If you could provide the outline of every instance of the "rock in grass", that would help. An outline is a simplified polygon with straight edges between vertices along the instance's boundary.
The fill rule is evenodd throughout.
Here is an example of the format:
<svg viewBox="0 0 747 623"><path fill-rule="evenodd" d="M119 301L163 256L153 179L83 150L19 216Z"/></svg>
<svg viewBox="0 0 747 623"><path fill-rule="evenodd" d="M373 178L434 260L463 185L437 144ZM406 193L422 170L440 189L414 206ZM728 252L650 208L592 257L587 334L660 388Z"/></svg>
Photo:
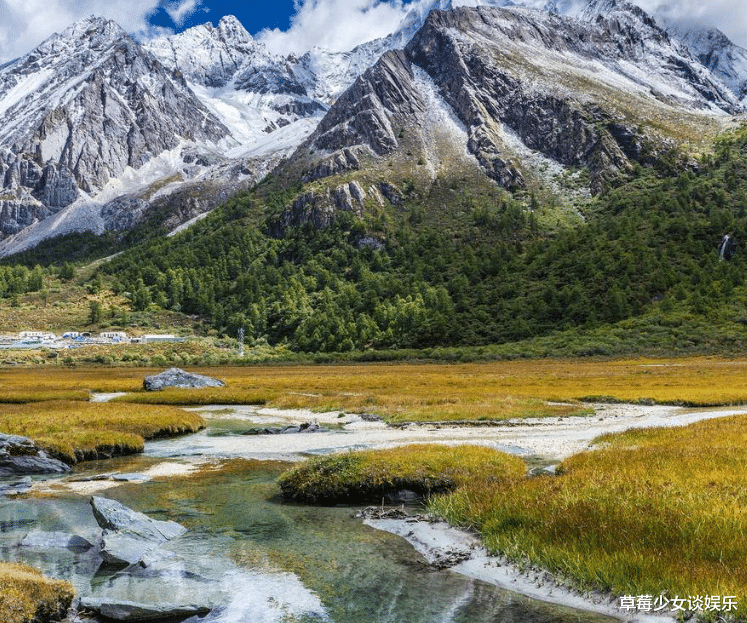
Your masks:
<svg viewBox="0 0 747 623"><path fill-rule="evenodd" d="M80 599L79 609L92 611L110 620L131 622L152 621L160 621L164 620L175 621L194 616L204 616L210 612L211 608L194 605L159 604L157 605L107 599L99 599L91 597L84 597Z"/></svg>
<svg viewBox="0 0 747 623"><path fill-rule="evenodd" d="M64 473L70 471L70 466L58 460L51 458L30 439L16 435L0 434L0 477L33 474L47 474Z"/></svg>
<svg viewBox="0 0 747 623"><path fill-rule="evenodd" d="M178 368L170 368L160 373L149 376L144 379L143 386L146 391L159 391L169 387L187 389L193 389L211 387L224 387L225 383L217 379L202 375L190 373Z"/></svg>

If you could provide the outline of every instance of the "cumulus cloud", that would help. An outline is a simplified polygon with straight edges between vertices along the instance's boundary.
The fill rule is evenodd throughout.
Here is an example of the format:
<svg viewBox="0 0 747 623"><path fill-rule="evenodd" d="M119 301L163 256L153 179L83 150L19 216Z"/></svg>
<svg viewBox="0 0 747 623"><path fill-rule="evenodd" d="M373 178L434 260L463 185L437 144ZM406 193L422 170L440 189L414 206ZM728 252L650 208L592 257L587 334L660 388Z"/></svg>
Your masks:
<svg viewBox="0 0 747 623"><path fill-rule="evenodd" d="M634 0L635 3L648 12L669 22L693 24L706 27L715 27L722 31L735 43L747 48L747 14L744 10L743 0Z"/></svg>
<svg viewBox="0 0 747 623"><path fill-rule="evenodd" d="M363 42L385 36L395 30L406 14L409 6L398 0L387 2L375 0L295 0L296 13L292 16L289 29L285 31L278 29L266 29L257 34L257 38L266 44L269 50L276 53L285 54L289 52L302 53L315 46L341 51L349 50Z"/></svg>
<svg viewBox="0 0 747 623"><path fill-rule="evenodd" d="M154 33L154 28L149 22L149 18L158 8L162 0L128 0L124 2L114 2L110 0L0 0L0 63L13 59L28 52L44 40L56 32L60 32L76 21L92 15L99 15L115 21L128 32L144 34ZM201 4L193 0L172 2L177 10L182 5L190 3ZM187 15L184 7L181 14Z"/></svg>

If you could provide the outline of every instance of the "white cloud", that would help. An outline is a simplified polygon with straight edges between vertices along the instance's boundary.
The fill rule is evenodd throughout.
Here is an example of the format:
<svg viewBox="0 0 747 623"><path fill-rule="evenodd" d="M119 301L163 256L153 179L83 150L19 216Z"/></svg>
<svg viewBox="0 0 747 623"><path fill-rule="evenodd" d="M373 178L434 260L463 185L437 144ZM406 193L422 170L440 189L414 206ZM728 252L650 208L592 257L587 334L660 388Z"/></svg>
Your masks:
<svg viewBox="0 0 747 623"><path fill-rule="evenodd" d="M669 21L690 23L708 27L715 27L722 31L736 44L747 47L747 13L744 9L744 0L634 0L634 2L648 12L661 17Z"/></svg>
<svg viewBox="0 0 747 623"><path fill-rule="evenodd" d="M390 2L381 2L377 0L295 0L296 13L292 16L289 30L269 29L261 31L257 36L273 53L286 54L290 52L302 53L315 46L341 51L349 50L363 42L385 36L395 30L407 12L408 6L397 0Z"/></svg>
<svg viewBox="0 0 747 623"><path fill-rule="evenodd" d="M164 8L174 23L179 27L183 26L186 19L203 6L201 0L172 0L165 5Z"/></svg>
<svg viewBox="0 0 747 623"><path fill-rule="evenodd" d="M44 40L56 32L60 32L76 21L92 15L102 16L115 21L128 32L141 34L154 32L154 28L148 21L149 17L158 7L162 0L127 0L123 2L115 2L111 0L0 0L0 64L27 53Z"/></svg>

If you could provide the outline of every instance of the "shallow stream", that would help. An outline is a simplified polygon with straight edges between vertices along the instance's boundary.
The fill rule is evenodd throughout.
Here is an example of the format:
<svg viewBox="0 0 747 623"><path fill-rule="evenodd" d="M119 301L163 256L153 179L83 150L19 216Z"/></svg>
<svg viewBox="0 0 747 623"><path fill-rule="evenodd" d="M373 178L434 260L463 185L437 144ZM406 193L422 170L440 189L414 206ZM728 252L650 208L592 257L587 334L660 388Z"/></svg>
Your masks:
<svg viewBox="0 0 747 623"><path fill-rule="evenodd" d="M100 481L66 484L71 476L48 487L46 493L18 499L0 498L0 558L7 560L20 560L36 566L51 576L71 580L79 594L147 603L193 603L214 608L205 618L188 620L209 623L320 622L351 623L419 623L454 622L559 623L612 621L604 616L540 602L446 570L434 570L403 538L365 526L350 507L322 508L291 504L281 500L275 479L287 465L276 459L289 458L294 450L282 451L283 443L293 448L297 435L280 435L269 442L262 453L257 437L239 434L247 428L268 423L251 415L223 411L209 418L209 429L195 435L147 444L145 455L86 464L76 469L73 478L109 472L152 474L148 482L116 483ZM95 542L99 532L88 502L92 493L119 501L154 518L176 520L190 531L165 545L150 566L124 569L102 566L97 551L43 550L18 545L25 535L35 530L74 533ZM311 435L317 451L348 446L350 439L342 431Z"/></svg>

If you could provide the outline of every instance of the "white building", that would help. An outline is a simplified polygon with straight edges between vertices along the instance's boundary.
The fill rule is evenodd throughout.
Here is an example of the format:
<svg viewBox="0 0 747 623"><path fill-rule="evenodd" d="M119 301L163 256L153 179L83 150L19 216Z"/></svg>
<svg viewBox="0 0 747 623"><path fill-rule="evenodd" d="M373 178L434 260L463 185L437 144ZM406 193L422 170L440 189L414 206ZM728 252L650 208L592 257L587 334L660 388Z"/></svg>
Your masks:
<svg viewBox="0 0 747 623"><path fill-rule="evenodd" d="M183 342L184 338L169 334L147 334L142 337L143 343L161 343L159 342L170 343Z"/></svg>
<svg viewBox="0 0 747 623"><path fill-rule="evenodd" d="M124 342L129 338L125 332L113 331L110 332L104 332L100 333L100 337L113 341L118 342Z"/></svg>
<svg viewBox="0 0 747 623"><path fill-rule="evenodd" d="M24 340L55 340L57 339L55 334L50 332L40 331L24 331L19 333L19 339Z"/></svg>

